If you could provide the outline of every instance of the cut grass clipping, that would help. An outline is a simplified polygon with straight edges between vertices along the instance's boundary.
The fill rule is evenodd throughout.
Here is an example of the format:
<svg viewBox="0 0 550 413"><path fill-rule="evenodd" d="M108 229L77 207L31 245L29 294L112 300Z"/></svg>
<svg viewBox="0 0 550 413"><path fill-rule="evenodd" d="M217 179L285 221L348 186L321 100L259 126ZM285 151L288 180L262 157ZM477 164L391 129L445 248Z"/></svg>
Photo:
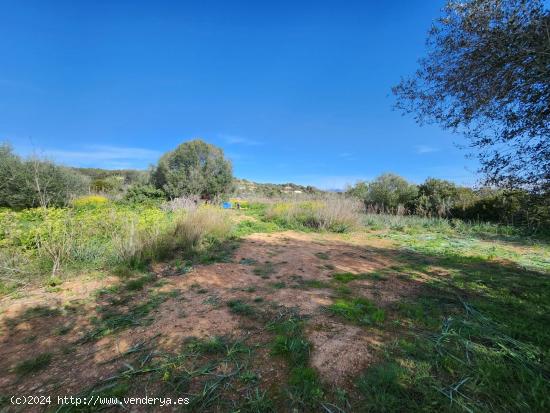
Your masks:
<svg viewBox="0 0 550 413"><path fill-rule="evenodd" d="M379 324L383 322L385 318L385 312L376 306L368 300L364 298L339 298L334 303L327 307L328 311L349 321L359 324L366 325Z"/></svg>

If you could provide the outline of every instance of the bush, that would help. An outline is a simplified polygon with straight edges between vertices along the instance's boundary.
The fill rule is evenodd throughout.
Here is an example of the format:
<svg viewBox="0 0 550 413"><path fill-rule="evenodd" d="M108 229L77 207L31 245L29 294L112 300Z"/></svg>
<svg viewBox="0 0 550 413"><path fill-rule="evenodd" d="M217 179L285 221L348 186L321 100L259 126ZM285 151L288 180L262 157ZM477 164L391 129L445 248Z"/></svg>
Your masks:
<svg viewBox="0 0 550 413"><path fill-rule="evenodd" d="M68 168L62 167L48 161L35 158L24 160L17 156L7 144L0 144L0 207L3 206L18 209L40 206L66 206L73 196L88 192L90 179Z"/></svg>
<svg viewBox="0 0 550 413"><path fill-rule="evenodd" d="M125 200L132 203L141 203L153 201L157 201L165 198L166 194L160 189L156 188L152 185L148 184L137 184L130 187L125 195Z"/></svg>
<svg viewBox="0 0 550 413"><path fill-rule="evenodd" d="M367 207L376 212L405 213L405 208L411 208L418 194L418 190L416 185L411 184L401 177L392 173L387 173L378 177L370 183L358 182L355 187L349 188L347 191L348 195L361 199Z"/></svg>

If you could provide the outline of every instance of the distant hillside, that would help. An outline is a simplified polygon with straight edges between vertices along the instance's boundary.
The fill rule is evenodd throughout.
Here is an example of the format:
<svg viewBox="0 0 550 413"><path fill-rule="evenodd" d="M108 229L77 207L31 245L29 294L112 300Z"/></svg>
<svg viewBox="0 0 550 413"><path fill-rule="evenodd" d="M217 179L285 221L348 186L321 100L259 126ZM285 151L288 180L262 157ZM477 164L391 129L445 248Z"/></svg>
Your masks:
<svg viewBox="0 0 550 413"><path fill-rule="evenodd" d="M75 168L73 169L83 175L88 176L91 180L92 188L99 191L123 190L123 188L136 183L142 183L148 181L148 171L131 169L111 170L96 168ZM277 184L265 183L258 183L244 179L234 178L234 190L235 194L244 196L253 194L265 196L273 196L285 194L298 194L302 193L306 194L321 193L322 191L312 186L305 186L292 183Z"/></svg>
<svg viewBox="0 0 550 413"><path fill-rule="evenodd" d="M294 194L307 193L311 194L323 192L322 191L312 186L304 186L292 183L277 184L265 183L258 183L243 179L236 179L234 180L235 192L239 195L246 195L255 194L269 196L296 193Z"/></svg>

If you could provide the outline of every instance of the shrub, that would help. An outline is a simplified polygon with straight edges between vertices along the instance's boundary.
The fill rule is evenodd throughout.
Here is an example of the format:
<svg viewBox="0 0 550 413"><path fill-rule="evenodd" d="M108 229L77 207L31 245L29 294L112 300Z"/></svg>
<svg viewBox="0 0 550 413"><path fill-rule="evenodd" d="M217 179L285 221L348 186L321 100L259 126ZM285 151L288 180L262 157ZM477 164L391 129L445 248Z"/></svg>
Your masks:
<svg viewBox="0 0 550 413"><path fill-rule="evenodd" d="M368 191L364 200L366 204L378 207L383 211L390 211L395 213L404 207L410 206L411 202L417 197L418 191L416 186L408 182L403 178L395 174L387 173L378 177L368 185Z"/></svg>
<svg viewBox="0 0 550 413"><path fill-rule="evenodd" d="M152 185L148 184L136 184L129 188L125 195L125 200L134 203L141 203L159 200L165 198L165 193L160 189L156 188Z"/></svg>
<svg viewBox="0 0 550 413"><path fill-rule="evenodd" d="M0 206L19 209L40 206L45 207L50 205L55 206L66 206L74 195L85 193L89 186L89 179L71 169L59 166L49 161L36 158L24 160L13 153L11 148L6 144L0 144Z"/></svg>

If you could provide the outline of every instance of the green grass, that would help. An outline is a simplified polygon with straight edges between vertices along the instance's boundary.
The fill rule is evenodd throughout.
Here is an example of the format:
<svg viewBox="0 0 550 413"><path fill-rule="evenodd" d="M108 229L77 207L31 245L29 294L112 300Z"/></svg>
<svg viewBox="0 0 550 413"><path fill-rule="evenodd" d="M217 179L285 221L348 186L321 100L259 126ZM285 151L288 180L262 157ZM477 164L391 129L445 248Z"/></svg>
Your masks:
<svg viewBox="0 0 550 413"><path fill-rule="evenodd" d="M227 302L227 304L231 312L235 314L242 315L251 316L255 314L255 312L254 307L241 300L235 299Z"/></svg>
<svg viewBox="0 0 550 413"><path fill-rule="evenodd" d="M328 311L333 314L355 323L364 325L379 324L385 320L385 314L384 310L377 307L371 302L364 298L340 298L335 300L335 302L327 307Z"/></svg>
<svg viewBox="0 0 550 413"><path fill-rule="evenodd" d="M18 375L23 376L33 373L37 372L44 369L50 365L52 357L52 353L42 353L37 356L30 359L25 360L19 363L15 366L14 370Z"/></svg>

